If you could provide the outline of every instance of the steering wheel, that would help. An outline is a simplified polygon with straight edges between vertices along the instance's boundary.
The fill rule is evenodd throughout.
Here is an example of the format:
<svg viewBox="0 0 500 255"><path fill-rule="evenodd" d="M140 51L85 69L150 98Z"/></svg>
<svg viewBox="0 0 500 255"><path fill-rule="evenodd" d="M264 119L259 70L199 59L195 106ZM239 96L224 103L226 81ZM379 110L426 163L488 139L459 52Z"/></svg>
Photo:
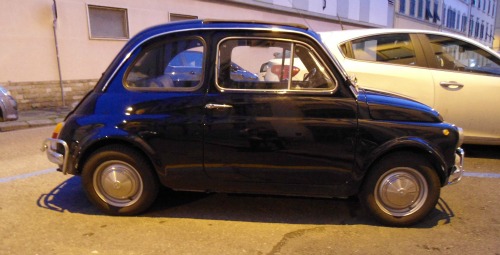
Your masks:
<svg viewBox="0 0 500 255"><path fill-rule="evenodd" d="M311 81L314 76L316 75L317 71L317 69L316 68L312 68L310 72L304 75L304 79L302 80L307 81Z"/></svg>

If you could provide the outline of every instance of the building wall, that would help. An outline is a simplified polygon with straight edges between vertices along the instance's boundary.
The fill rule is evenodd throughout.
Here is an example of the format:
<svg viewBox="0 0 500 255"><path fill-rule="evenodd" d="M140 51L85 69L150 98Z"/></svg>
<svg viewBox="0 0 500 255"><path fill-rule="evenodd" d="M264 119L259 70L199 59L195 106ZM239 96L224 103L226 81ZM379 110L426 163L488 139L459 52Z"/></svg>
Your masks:
<svg viewBox="0 0 500 255"><path fill-rule="evenodd" d="M479 42L491 47L493 46L493 39L495 19L496 9L495 5L499 5L497 0L474 0L471 5L470 14L470 20L474 22L473 27L469 27L469 37L473 38Z"/></svg>
<svg viewBox="0 0 500 255"><path fill-rule="evenodd" d="M436 20L411 15L409 5L412 0L405 0L406 6L401 12L400 7L402 0L218 0L74 0L0 0L0 83L6 86L16 98L21 109L72 105L80 99L93 85L128 39L145 28L170 21L173 15L184 15L194 18L261 20L268 21L298 23L304 24L317 31L378 27L412 28L461 32L446 27L446 13L438 11L440 19ZM94 39L90 37L88 5L126 9L129 37L120 39ZM431 5L436 2L440 9L449 7L463 13L463 6L469 7L472 0L416 0ZM493 24L493 16L482 8L476 8L475 17L481 17L488 25ZM498 0L475 0L484 3L491 2L498 7ZM493 40L481 42L491 45ZM49 103L49 97L54 101ZM34 86L45 87L40 89Z"/></svg>
<svg viewBox="0 0 500 255"><path fill-rule="evenodd" d="M394 28L404 28L421 29L441 31L459 34L469 37L489 47L493 46L493 35L496 13L495 9L498 5L498 0L395 0L395 12L396 12L394 24ZM423 15L418 15L418 3L422 3ZM410 10L412 5L416 6L417 11L413 12Z"/></svg>
<svg viewBox="0 0 500 255"><path fill-rule="evenodd" d="M129 30L130 37L147 27L169 21L169 13L190 15L200 18L235 19L252 19L285 22L305 23L316 30L320 31L329 30L339 30L340 26L337 22L323 18L308 16L304 18L298 14L292 15L288 12L272 9L268 10L238 3L191 0L178 1L174 0L150 0L146 1L126 0L56 0L57 14L56 29L62 80L97 79L127 40L90 39L88 26L87 5L94 5L127 9ZM0 5L0 57L0 83L13 82L40 81L59 80L53 24L54 17L52 9L53 0L1 0ZM346 24L349 29L360 27L352 24Z"/></svg>
<svg viewBox="0 0 500 255"><path fill-rule="evenodd" d="M368 0L355 0L341 6L347 13L341 22L337 14L337 1L325 1L326 5L323 9L323 1L315 0L274 0L246 1L228 0L224 1L202 0L148 0L143 1L127 0L1 0L0 8L0 83L6 86L18 101L20 110L36 108L73 105L90 89L128 39L92 39L89 32L88 5L126 9L127 15L129 38L145 28L162 23L169 22L171 15L176 14L186 15L198 18L261 20L283 22L302 23L318 31L348 29L363 27L385 26L384 19L378 18L377 12L387 13L383 6L372 4L368 14L362 15L369 17L361 21L356 21L362 11L361 5Z"/></svg>

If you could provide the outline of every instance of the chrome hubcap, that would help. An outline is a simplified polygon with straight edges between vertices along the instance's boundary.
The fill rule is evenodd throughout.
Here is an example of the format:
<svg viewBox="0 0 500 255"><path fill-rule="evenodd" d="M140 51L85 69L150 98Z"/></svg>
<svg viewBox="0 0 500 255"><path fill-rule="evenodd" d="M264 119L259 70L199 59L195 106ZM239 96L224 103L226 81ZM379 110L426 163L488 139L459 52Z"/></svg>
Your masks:
<svg viewBox="0 0 500 255"><path fill-rule="evenodd" d="M139 174L135 168L125 162L119 161L109 161L100 165L94 174L93 181L96 193L102 200L111 205L118 207L125 207L133 204L141 197L143 190L143 183Z"/></svg>
<svg viewBox="0 0 500 255"><path fill-rule="evenodd" d="M389 171L379 179L375 188L375 199L377 204L385 213L399 217L409 215L420 209L425 202L428 195L428 186L426 181L422 174L416 170L411 168L401 168L395 168Z"/></svg>

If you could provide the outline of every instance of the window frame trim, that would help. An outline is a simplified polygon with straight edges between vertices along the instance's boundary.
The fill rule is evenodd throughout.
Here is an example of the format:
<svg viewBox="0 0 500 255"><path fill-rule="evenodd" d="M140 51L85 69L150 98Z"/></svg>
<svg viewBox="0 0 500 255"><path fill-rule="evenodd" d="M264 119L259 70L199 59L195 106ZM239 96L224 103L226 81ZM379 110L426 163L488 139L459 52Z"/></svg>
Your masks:
<svg viewBox="0 0 500 255"><path fill-rule="evenodd" d="M469 44L489 54L494 57L498 57L496 55L482 47L466 40L447 35L438 34L430 33L418 33L419 38L422 42L426 56L429 59L428 68L430 70L446 72L452 72L461 74L478 75L484 76L499 77L499 75L485 73L479 72L466 72L457 70L445 69L439 67L436 61L430 61L430 59L433 59L435 55L435 52L430 45L430 41L426 35L433 35L445 37L462 42L463 43Z"/></svg>
<svg viewBox="0 0 500 255"><path fill-rule="evenodd" d="M273 94L326 94L330 95L333 94L339 90L340 84L336 77L325 62L323 58L321 58L315 48L308 44L298 40L282 38L278 38L259 36L230 36L222 38L217 44L216 47L217 55L215 63L215 86L219 92L224 93L229 93L227 92L236 93L250 93ZM292 49L294 49L296 44L302 45L312 51L314 55L325 68L326 72L330 77L333 83L334 87L331 89L308 89L308 88L297 90L290 89L291 79L287 85L287 89L248 89L230 88L226 88L221 86L218 81L219 73L219 50L222 43L228 40L240 40L238 39L253 40L265 40L285 42L290 42L292 45ZM288 71L291 72L291 69Z"/></svg>
<svg viewBox="0 0 500 255"><path fill-rule="evenodd" d="M412 32L408 33L409 32L401 32L397 32L389 33L380 33L365 35L360 36L352 38L340 43L338 46L341 53L345 58L351 61L358 61L370 63L389 65L393 65L405 67L420 68L427 68L428 66L427 59L425 55L424 56L424 51L421 43L418 37L418 35ZM353 46L352 42L356 40L368 38L378 36L390 35L392 36L398 34L405 34L409 36L410 41L412 44L415 55L416 65L409 65L396 63L376 61L357 59L354 56ZM347 48L347 54L344 54L340 47L345 44Z"/></svg>
<svg viewBox="0 0 500 255"><path fill-rule="evenodd" d="M201 88L205 82L207 59L208 50L206 40L201 36L194 35L190 35L180 39L162 39L149 45L145 47L140 47L135 50L135 52L132 52L131 56L137 55L132 59L128 60L132 62L126 67L122 79L122 87L129 91L140 92L192 92L197 90ZM196 39L202 43L203 49L203 56L202 63L201 78L197 85L192 87L140 87L128 86L128 83L126 79L137 61L149 50L160 46L170 42L182 40L187 40L190 39Z"/></svg>

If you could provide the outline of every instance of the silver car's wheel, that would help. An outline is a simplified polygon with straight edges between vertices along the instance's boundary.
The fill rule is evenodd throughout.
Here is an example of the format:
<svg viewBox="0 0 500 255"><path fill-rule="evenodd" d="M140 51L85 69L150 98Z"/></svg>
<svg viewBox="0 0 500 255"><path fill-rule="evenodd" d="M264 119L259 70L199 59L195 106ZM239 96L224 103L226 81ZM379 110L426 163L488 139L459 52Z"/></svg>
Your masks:
<svg viewBox="0 0 500 255"><path fill-rule="evenodd" d="M95 191L100 198L109 204L118 207L125 207L136 203L143 193L143 182L141 177L135 168L125 162L119 161L107 161L99 166L94 173L93 184Z"/></svg>
<svg viewBox="0 0 500 255"><path fill-rule="evenodd" d="M380 178L376 185L374 192L375 201L382 211L392 216L401 217L409 215L419 210L424 204L428 195L429 189L424 176L414 169L406 167L399 167L390 170Z"/></svg>

